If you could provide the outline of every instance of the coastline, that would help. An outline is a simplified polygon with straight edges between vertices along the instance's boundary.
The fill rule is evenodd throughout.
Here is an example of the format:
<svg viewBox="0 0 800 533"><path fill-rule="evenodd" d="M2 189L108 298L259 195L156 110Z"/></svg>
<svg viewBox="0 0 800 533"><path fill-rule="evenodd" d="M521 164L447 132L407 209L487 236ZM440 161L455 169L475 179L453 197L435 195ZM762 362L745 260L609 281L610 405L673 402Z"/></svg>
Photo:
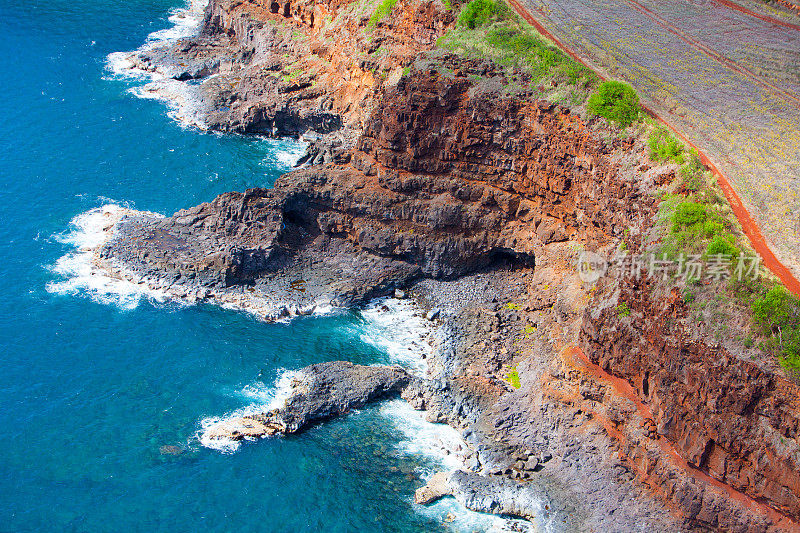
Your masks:
<svg viewBox="0 0 800 533"><path fill-rule="evenodd" d="M286 70L310 50L334 66L342 53L313 47L327 42L328 21L320 29L318 5L302 3L286 13L263 14L270 25L238 13L223 0L211 0L204 24L216 40L164 41L164 50L140 59L143 73L189 57L188 65L169 73L194 92L193 109L203 108L203 128L252 134L293 135L309 129L317 132L306 159L310 166L281 178L274 188L232 193L165 218L130 212L90 248L93 268L176 301L205 302L249 312L267 321L360 306L395 291L407 292L440 322L434 348L407 347L404 364L413 368L415 350L426 354L426 375L403 387L402 396L430 422L445 423L461 432L470 451L465 470L447 473L442 495L452 495L463 506L485 512L520 516L557 531L594 527L623 531L635 524L642 530L689 530L699 527L751 531L792 529L793 500L781 493L782 474L751 463L764 438L773 454L789 461L793 455L777 444L773 435L795 431L791 385L763 373L745 384L762 410L718 412L715 401L741 393L728 375L756 375L755 365L682 327L677 337L660 328L660 319L637 323L616 311L620 301L640 316L687 322L686 302L674 294L644 293L624 282L605 280L589 288L573 269L579 252L587 247L606 255L620 245L643 250L657 215L656 188L675 177L676 169L646 160L642 138L601 140L609 132L566 106L497 91L508 80L489 66L426 49L453 17L426 2L439 26L415 42L410 67L387 66L381 78L366 63L354 69L349 85L311 84L312 74ZM705 390L660 358L674 352L691 362L693 372L718 376L726 388ZM633 395L633 401L569 354L583 348L591 365L616 367L610 379L625 379ZM720 419L733 420L735 414L747 420L734 428L747 438L744 450L720 440ZM295 26L312 36L289 47L288 59L275 59ZM207 66L248 46L254 51L215 72ZM378 25L379 35L417 31L415 24ZM714 396L714 407L681 403L705 395ZM242 77L242 90L221 89L234 75ZM616 345L625 346L637 364L620 358ZM399 61L394 48L377 65ZM359 25L337 17L339 31ZM650 411L631 408L637 401L652 404ZM265 90L256 98L247 100L254 86ZM447 135L425 137L429 127ZM253 72L269 64L267 78ZM765 476L761 485L748 481L750 476ZM715 367L716 355L724 358L724 368Z"/></svg>
<svg viewBox="0 0 800 533"><path fill-rule="evenodd" d="M125 52L114 52L108 55L106 61L106 70L115 78L137 81L148 81L143 85L136 85L127 91L138 98L159 100L169 108L168 116L184 127L194 127L201 130L207 130L207 126L202 118L198 88L183 81L174 79L173 73L161 68L149 68L136 61L136 55L167 46L183 38L196 36L201 29L208 0L187 0L187 6L174 9L169 17L171 27L155 31L148 35L144 44L136 50Z"/></svg>

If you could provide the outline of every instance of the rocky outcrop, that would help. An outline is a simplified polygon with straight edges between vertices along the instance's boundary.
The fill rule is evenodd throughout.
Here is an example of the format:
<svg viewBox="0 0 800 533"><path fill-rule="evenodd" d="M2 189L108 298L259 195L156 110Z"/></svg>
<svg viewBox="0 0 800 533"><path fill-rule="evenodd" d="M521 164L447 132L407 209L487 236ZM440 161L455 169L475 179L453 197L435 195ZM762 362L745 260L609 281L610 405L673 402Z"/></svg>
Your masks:
<svg viewBox="0 0 800 533"><path fill-rule="evenodd" d="M283 306L350 305L421 277L449 279L500 263L533 266L538 248L577 236L589 243L603 243L633 222L649 217L654 203L617 174L607 156L625 143L606 144L563 107L502 95L497 86L503 80L481 63L459 63L454 57L444 56L444 65L462 65L455 75L442 75L422 62L380 97L381 113L375 113L356 149L346 154L348 163L317 166L299 170L278 180L274 188L224 194L212 202L176 213L170 218L127 217L117 225L116 236L101 249L97 259L121 275L171 288L175 292L216 298L262 299L261 313L274 319L287 312ZM467 77L476 73L494 77L477 85Z"/></svg>
<svg viewBox="0 0 800 533"><path fill-rule="evenodd" d="M798 514L797 386L683 331L686 310L676 295L607 280L591 286L582 283L574 269L578 249L610 251L621 243L638 250L653 226L657 205L655 189L674 178L675 167L651 168L640 140L618 138L562 106L538 100L528 90L510 90L510 82L492 63L428 51L454 15L433 2L399 1L390 25L379 23L366 39L367 12L354 3L215 0L210 4L201 36L138 55L140 67L195 81L209 128L272 135L323 133L305 159L311 165L281 177L273 188L231 193L165 218L132 212L114 225L110 239L96 252L96 265L121 277L165 289L174 295L242 305L270 318L312 313L317 305L352 305L408 285L442 322L443 340L429 364L429 379L412 379L400 369L329 363L304 370L284 408L231 420L211 430L214 438L240 439L294 431L396 391L430 419L460 428L472 452L465 472L437 476L418 496L424 502L450 493L471 509L543 520L567 520L574 530L644 531L715 530L750 532L796 529ZM621 297L631 306L631 318L622 317L614 308ZM518 390L506 379L511 368L521 376Z"/></svg>
<svg viewBox="0 0 800 533"><path fill-rule="evenodd" d="M599 304L584 315L581 347L588 357L605 371L629 382L651 415L649 439L661 440L685 461L689 469L719 482L721 488L729 487L769 506L796 520L800 519L800 473L800 446L797 441L799 403L796 386L778 375L766 371L753 362L740 359L719 345L696 340L687 330L688 308L677 291L665 295L657 291L651 279L641 285L628 281L622 287L618 297L632 308L631 318L621 317L612 306ZM687 515L704 527L734 529L741 516L731 516L713 503L713 498L696 498L701 489L687 493L686 481L674 475L674 464L668 455L653 456L646 441L629 445L626 455L657 479L665 496L676 501Z"/></svg>
<svg viewBox="0 0 800 533"><path fill-rule="evenodd" d="M554 498L547 492L553 488L542 484L519 484L504 478L488 478L475 473L462 470L456 470L452 472L441 472L433 475L425 486L417 490L414 502L424 504L431 503L445 496L453 496L456 500L467 508L478 512L519 517L532 521L542 530L546 530L555 525L562 531L579 531L584 518L564 497Z"/></svg>
<svg viewBox="0 0 800 533"><path fill-rule="evenodd" d="M325 144L350 146L371 112L376 91L385 84L396 83L406 65L421 51L430 50L454 15L439 2L414 0L397 4L392 27L380 23L368 29L369 6L332 0L210 0L200 34L134 53L129 59L135 69L157 72L169 78L192 81L187 87L198 123L207 129L277 136L296 136L310 133L331 134ZM331 159L330 150L319 153L325 163Z"/></svg>
<svg viewBox="0 0 800 533"><path fill-rule="evenodd" d="M270 435L295 433L316 422L345 414L351 409L363 407L367 403L392 394L398 394L410 382L411 376L400 367L363 366L341 361L311 365L300 370L291 383L291 393L283 405L268 412L227 419L215 425L207 431L206 438L213 440L237 440L257 438Z"/></svg>

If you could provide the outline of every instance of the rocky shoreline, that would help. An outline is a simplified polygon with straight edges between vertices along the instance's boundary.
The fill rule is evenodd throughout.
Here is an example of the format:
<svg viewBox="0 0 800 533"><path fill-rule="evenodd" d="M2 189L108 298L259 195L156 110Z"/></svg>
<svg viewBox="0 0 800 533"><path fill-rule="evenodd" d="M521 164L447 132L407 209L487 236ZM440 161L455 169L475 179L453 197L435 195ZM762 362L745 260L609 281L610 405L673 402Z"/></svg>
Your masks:
<svg viewBox="0 0 800 533"><path fill-rule="evenodd" d="M280 178L273 188L228 193L168 217L130 211L110 214L102 241L90 252L97 271L187 301L204 301L245 310L271 321L338 307L358 306L382 295L412 296L437 323L435 348L421 377L393 367L361 367L341 362L303 368L285 405L267 413L236 418L214 429L213 438L240 439L295 431L376 399L398 394L428 419L458 428L470 449L463 470L435 475L416 495L419 503L450 495L471 510L528 518L544 531L793 531L800 520L800 410L796 385L747 361L726 346L695 338L684 300L653 283L608 279L585 284L574 267L583 249L608 256L621 245L641 251L653 238L657 209L656 188L674 178L676 166L650 163L641 138L625 138L565 106L538 99L530 92L510 91L506 73L488 60L463 58L435 49L436 39L454 22L454 13L439 1L400 1L388 22L369 27L370 6L359 3L210 0L199 35L136 51L127 60L136 67L191 85L200 120L208 129L260 135L303 135L313 140L301 168ZM619 302L629 302L633 317L614 312Z"/></svg>

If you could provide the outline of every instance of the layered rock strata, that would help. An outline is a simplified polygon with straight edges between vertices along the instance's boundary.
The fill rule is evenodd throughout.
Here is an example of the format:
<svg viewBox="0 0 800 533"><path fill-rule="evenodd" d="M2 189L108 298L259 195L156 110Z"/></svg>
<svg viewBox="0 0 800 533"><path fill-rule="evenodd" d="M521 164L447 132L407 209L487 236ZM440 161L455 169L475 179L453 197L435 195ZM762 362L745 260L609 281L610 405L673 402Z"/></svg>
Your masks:
<svg viewBox="0 0 800 533"><path fill-rule="evenodd" d="M440 342L424 379L411 379L395 368L369 378L362 366L319 367L307 392L286 404L297 410L246 418L237 430L242 438L299 427L394 390L433 420L459 427L473 452L463 472L438 476L420 500L451 494L472 509L520 516L575 531L789 531L798 529L798 388L784 377L690 331L686 306L676 295L652 284L608 279L584 285L573 268L580 249L609 254L623 239L633 252L646 248L657 210L656 189L674 178L675 167L653 167L640 140L622 138L562 106L535 100L530 92L509 92L509 80L491 63L428 51L454 15L435 3L399 2L389 24L379 23L371 39L362 40L371 13L358 4L236 2L221 0L211 2L201 36L138 58L143 68L170 69L174 78L197 79L210 126L227 131L327 135L307 160L316 164L285 175L273 188L231 193L165 218L136 213L121 219L95 257L96 265L115 275L162 287L176 295L243 305L271 318L311 312L318 305L353 305L402 286L441 316ZM614 311L621 300L631 305L628 318ZM521 376L516 390L506 378L512 369ZM367 388L347 388L354 376Z"/></svg>

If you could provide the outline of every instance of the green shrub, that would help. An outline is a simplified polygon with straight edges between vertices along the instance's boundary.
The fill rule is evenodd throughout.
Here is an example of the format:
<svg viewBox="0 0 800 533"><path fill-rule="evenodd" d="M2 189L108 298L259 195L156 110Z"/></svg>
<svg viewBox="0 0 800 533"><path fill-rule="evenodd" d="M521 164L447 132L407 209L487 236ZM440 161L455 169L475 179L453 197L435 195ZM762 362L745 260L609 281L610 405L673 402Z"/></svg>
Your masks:
<svg viewBox="0 0 800 533"><path fill-rule="evenodd" d="M382 0L382 1L373 13L368 22L367 28L371 29L375 27L377 23L390 13L397 2L397 0Z"/></svg>
<svg viewBox="0 0 800 533"><path fill-rule="evenodd" d="M716 235L708 245L705 254L707 257L720 254L726 256L734 257L738 256L740 252L739 248L730 242L734 236L728 235L729 236Z"/></svg>
<svg viewBox="0 0 800 533"><path fill-rule="evenodd" d="M506 380L513 388L518 389L521 387L520 377L516 367L511 367L506 375Z"/></svg>
<svg viewBox="0 0 800 533"><path fill-rule="evenodd" d="M466 27L470 29L474 29L491 21L503 20L508 18L511 13L507 5L501 0L473 0L463 7L458 17L458 24Z"/></svg>
<svg viewBox="0 0 800 533"><path fill-rule="evenodd" d="M761 328L762 332L770 336L765 344L768 349L778 350L779 361L784 368L796 375L800 372L800 299L790 293L781 285L775 285L761 297L752 303L753 319L757 326Z"/></svg>
<svg viewBox="0 0 800 533"><path fill-rule="evenodd" d="M720 222L716 220L708 220L702 224L702 237L713 237L719 235L725 231L725 226Z"/></svg>
<svg viewBox="0 0 800 533"><path fill-rule="evenodd" d="M791 294L782 285L775 285L762 297L757 300L752 304L753 316L754 321L766 331L779 331L789 326L796 325L798 314L798 305L797 298Z"/></svg>
<svg viewBox="0 0 800 533"><path fill-rule="evenodd" d="M680 164L684 162L684 148L670 133L665 127L659 126L650 132L648 139L648 144L650 151L650 158L654 161L660 162L663 161L671 161Z"/></svg>
<svg viewBox="0 0 800 533"><path fill-rule="evenodd" d="M779 359L780 364L791 373L796 376L800 375L800 328L795 328L792 331L788 339L784 342Z"/></svg>
<svg viewBox="0 0 800 533"><path fill-rule="evenodd" d="M631 312L631 310L626 302L622 302L622 303L618 305L616 309L619 316L624 317L630 316Z"/></svg>
<svg viewBox="0 0 800 533"><path fill-rule="evenodd" d="M607 81L600 84L596 92L589 97L588 106L589 112L600 116L621 127L626 127L639 119L641 111L638 96L632 87L619 81Z"/></svg>
<svg viewBox="0 0 800 533"><path fill-rule="evenodd" d="M697 152L693 149L689 153L684 155L684 162L678 171L683 181L684 185L687 189L695 192L701 190L705 184L703 179L706 169L702 163ZM651 148L651 159L652 157L652 146Z"/></svg>
<svg viewBox="0 0 800 533"><path fill-rule="evenodd" d="M702 204L690 201L687 201L679 203L672 218L672 231L677 232L683 229L692 228L707 221L708 217L708 212L706 206Z"/></svg>

